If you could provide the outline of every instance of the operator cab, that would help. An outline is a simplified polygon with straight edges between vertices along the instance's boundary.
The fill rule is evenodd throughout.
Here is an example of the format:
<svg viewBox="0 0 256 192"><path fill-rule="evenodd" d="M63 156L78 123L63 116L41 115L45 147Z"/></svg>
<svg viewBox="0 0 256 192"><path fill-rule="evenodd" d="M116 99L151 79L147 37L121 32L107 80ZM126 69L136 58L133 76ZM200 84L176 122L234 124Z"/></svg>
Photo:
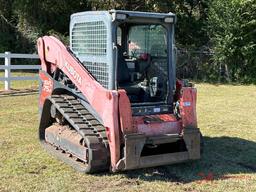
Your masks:
<svg viewBox="0 0 256 192"><path fill-rule="evenodd" d="M173 48L174 25L175 17L172 13L166 14L122 11L113 10L115 30L117 52L116 77L116 85L117 89L124 89L129 97L133 109L133 113L139 115L150 114L172 112L172 100L175 87L175 68ZM160 106L157 108L153 107L155 106Z"/></svg>
<svg viewBox="0 0 256 192"><path fill-rule="evenodd" d="M160 13L138 12L118 10L112 10L108 11L95 11L76 13L71 16L70 29L70 41L71 49L84 66L99 83L105 88L111 90L117 90L124 89L126 92L131 104L133 115L140 115L169 113L173 113L173 95L175 91L176 78L175 73L174 44L174 31L175 15L172 13Z"/></svg>

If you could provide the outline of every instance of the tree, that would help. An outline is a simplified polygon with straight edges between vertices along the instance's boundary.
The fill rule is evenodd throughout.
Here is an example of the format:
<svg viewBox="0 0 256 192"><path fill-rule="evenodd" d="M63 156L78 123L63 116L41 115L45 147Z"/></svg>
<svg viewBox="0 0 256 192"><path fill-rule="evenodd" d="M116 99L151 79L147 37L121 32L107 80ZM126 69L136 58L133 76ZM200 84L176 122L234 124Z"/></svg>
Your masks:
<svg viewBox="0 0 256 192"><path fill-rule="evenodd" d="M33 45L39 36L50 34L57 34L64 40L68 36L69 20L71 14L77 12L91 10L98 10L121 9L138 11L173 12L177 14L178 18L176 38L178 43L182 46L187 47L199 47L207 43L207 34L204 30L207 16L207 0L186 0L182 1L176 0L129 0L125 1L121 0L108 0L104 1L100 0L95 0L91 1L85 0L74 1L70 0L47 0L43 1L25 0L0 0L0 22L3 15L5 19L5 26L9 25L8 29L14 30L8 35L9 31L1 35L6 39L12 39L14 43L9 50L12 51L18 50L19 51L27 52L35 50ZM9 40L5 42L5 44L9 44Z"/></svg>
<svg viewBox="0 0 256 192"><path fill-rule="evenodd" d="M10 1L0 0L0 39L0 52L4 52L5 51L10 50L10 47L13 46L15 37L14 32L14 26L9 21L12 19L10 10L12 9L12 2Z"/></svg>
<svg viewBox="0 0 256 192"><path fill-rule="evenodd" d="M69 25L70 15L75 12L84 11L89 10L88 3L86 0L77 1L65 0L47 0L43 1L25 0L17 0L14 2L15 8L14 14L17 18L18 22L17 27L18 31L31 42L35 43L38 37L43 35L56 34L64 41L67 40L64 38L68 35L69 29Z"/></svg>
<svg viewBox="0 0 256 192"><path fill-rule="evenodd" d="M252 82L256 82L256 14L256 0L214 0L211 4L210 8L209 19L209 30L212 37L212 41L215 54L214 60L221 65L227 65L230 73L231 80L243 82L247 83Z"/></svg>

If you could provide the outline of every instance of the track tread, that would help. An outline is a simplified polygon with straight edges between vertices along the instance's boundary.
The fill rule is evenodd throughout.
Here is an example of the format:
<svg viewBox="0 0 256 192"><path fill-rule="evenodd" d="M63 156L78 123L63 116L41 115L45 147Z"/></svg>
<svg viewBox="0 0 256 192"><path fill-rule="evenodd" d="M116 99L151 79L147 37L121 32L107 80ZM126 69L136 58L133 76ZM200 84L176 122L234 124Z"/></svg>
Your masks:
<svg viewBox="0 0 256 192"><path fill-rule="evenodd" d="M68 95L52 95L49 99L56 108L65 118L78 133L89 143L89 147L91 151L90 171L83 171L86 172L97 172L105 170L109 168L109 156L108 141L104 126L87 110L85 108L74 96ZM77 162L74 162L75 167L77 168ZM80 170L87 170L81 167L80 167Z"/></svg>

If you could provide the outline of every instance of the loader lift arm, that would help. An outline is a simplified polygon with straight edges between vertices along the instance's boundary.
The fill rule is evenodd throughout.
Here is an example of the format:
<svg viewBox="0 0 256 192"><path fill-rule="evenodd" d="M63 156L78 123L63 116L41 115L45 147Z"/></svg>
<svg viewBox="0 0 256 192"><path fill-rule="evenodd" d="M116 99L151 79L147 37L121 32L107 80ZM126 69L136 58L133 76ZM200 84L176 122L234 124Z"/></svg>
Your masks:
<svg viewBox="0 0 256 192"><path fill-rule="evenodd" d="M118 92L114 90L108 90L101 86L89 72L85 68L68 50L58 39L52 36L45 36L38 39L37 46L38 44L38 51L42 66L42 70L40 76L46 76L42 74L42 73L46 73L52 76L56 70L60 70L74 83L77 88L86 98L89 104L93 106L93 107L102 119L105 127L107 127L110 142L109 143L110 152L112 165L113 169L120 158L120 139L118 134L114 134L114 132L119 132L118 117L116 112L118 109ZM46 97L40 99L42 105ZM42 87L47 86L47 83L43 83ZM51 92L47 95L50 96Z"/></svg>

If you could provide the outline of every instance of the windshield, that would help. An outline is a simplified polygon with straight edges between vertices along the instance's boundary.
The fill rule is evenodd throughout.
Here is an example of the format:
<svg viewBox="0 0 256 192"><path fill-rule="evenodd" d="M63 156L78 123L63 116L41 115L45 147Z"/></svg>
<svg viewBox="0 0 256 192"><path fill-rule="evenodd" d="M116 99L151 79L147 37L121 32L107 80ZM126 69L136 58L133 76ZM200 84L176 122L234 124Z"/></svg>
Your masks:
<svg viewBox="0 0 256 192"><path fill-rule="evenodd" d="M126 28L126 26L122 25L117 30L118 55L117 80L119 87L125 89L130 99L131 103L163 102L165 101L168 93L168 68L167 45L167 30L162 25L156 24L133 24ZM124 42L127 41L127 44Z"/></svg>
<svg viewBox="0 0 256 192"><path fill-rule="evenodd" d="M151 25L139 25L131 26L129 32L129 47L128 45L129 52L129 56L137 58L141 56L140 55L145 53L150 54L151 57L167 57L167 37L166 39L167 34L166 29L161 25L149 24Z"/></svg>

